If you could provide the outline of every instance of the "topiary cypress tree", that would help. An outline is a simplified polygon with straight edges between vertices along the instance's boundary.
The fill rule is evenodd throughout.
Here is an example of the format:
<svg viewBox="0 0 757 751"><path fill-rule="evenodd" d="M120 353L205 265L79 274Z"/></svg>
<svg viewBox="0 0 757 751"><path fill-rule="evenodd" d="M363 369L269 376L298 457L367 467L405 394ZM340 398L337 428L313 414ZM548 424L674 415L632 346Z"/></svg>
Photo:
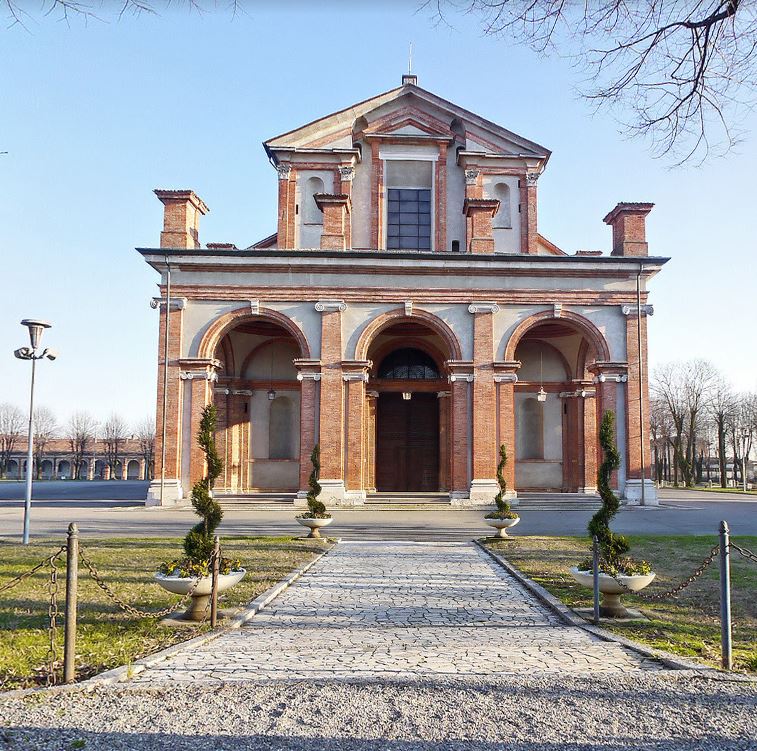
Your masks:
<svg viewBox="0 0 757 751"><path fill-rule="evenodd" d="M316 444L311 455L311 461L313 468L309 477L308 485L307 502L310 514L316 518L323 518L329 516L326 511L326 507L318 498L322 488L318 481L320 470L320 449L319 444Z"/></svg>
<svg viewBox="0 0 757 751"><path fill-rule="evenodd" d="M602 500L602 507L592 518L588 525L588 531L592 536L596 535L600 546L601 555L605 563L613 567L617 567L619 560L629 549L629 543L624 536L613 533L609 526L610 521L616 514L619 508L619 500L613 491L610 484L612 472L620 466L620 457L614 439L615 416L613 412L606 410L602 419L599 438L604 457L598 473L598 490Z"/></svg>
<svg viewBox="0 0 757 751"><path fill-rule="evenodd" d="M505 444L501 444L499 451L499 461L497 466L496 475L499 487L499 490L494 500L498 510L487 515L485 518L517 518L517 514L513 512L509 503L505 498L507 490L507 482L504 476L504 469L507 463L508 458Z"/></svg>
<svg viewBox="0 0 757 751"><path fill-rule="evenodd" d="M217 415L215 405L208 405L203 409L198 436L198 442L204 453L207 467L206 476L195 483L192 489L192 505L197 513L203 520L193 527L184 539L184 549L187 556L194 564L206 563L212 556L214 545L214 534L223 517L223 513L219 504L213 499L212 490L215 482L223 470L223 463L217 452L215 442L215 431Z"/></svg>

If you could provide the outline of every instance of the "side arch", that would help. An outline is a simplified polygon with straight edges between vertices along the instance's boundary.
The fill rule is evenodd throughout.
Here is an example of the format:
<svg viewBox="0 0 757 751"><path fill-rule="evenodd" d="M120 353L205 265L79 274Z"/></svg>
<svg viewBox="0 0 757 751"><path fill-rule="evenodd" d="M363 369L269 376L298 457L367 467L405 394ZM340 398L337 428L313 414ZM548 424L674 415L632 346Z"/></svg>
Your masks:
<svg viewBox="0 0 757 751"><path fill-rule="evenodd" d="M261 307L257 314L251 312L250 307L244 307L229 312L221 316L212 323L202 337L198 350L198 358L207 359L213 358L217 347L225 335L241 323L250 320L266 319L278 324L292 335L300 349L302 359L310 359L310 349L306 337L300 328L291 319L279 312L271 309Z"/></svg>
<svg viewBox="0 0 757 751"><path fill-rule="evenodd" d="M417 323L421 321L441 337L447 345L449 352L449 359L456 360L462 359L462 351L458 340L451 328L442 320L434 314L424 311L414 310L412 315L407 315L403 307L380 315L368 324L361 333L356 344L355 355L355 360L366 360L370 344L382 331L398 323L405 322Z"/></svg>
<svg viewBox="0 0 757 751"><path fill-rule="evenodd" d="M549 321L570 322L584 335L591 345L594 355L597 360L609 361L611 359L606 339L596 326L585 317L571 311L562 311L559 316L555 316L552 310L537 313L523 320L512 332L505 347L503 360L510 361L515 359L515 351L520 341L528 331L542 323Z"/></svg>

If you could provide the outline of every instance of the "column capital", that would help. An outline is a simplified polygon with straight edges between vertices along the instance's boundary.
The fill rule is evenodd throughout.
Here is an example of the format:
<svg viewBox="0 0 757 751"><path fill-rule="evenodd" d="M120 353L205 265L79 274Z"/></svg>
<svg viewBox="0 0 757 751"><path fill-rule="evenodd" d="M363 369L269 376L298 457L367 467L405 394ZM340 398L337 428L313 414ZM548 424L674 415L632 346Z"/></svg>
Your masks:
<svg viewBox="0 0 757 751"><path fill-rule="evenodd" d="M460 360L459 361L449 360L444 363L449 372L448 381L451 383L458 381L474 382L474 369L473 362L468 360L464 361Z"/></svg>
<svg viewBox="0 0 757 751"><path fill-rule="evenodd" d="M315 310L319 312L336 312L334 311L344 312L347 308L346 303L342 300L320 300L315 303Z"/></svg>
<svg viewBox="0 0 757 751"><path fill-rule="evenodd" d="M529 187L536 187L540 174L539 172L526 172L526 185Z"/></svg>
<svg viewBox="0 0 757 751"><path fill-rule="evenodd" d="M308 359L298 359L293 359L293 363L298 372L297 375L297 380L302 381L306 379L316 381L321 381L321 375L320 370L321 364L320 360Z"/></svg>
<svg viewBox="0 0 757 751"><path fill-rule="evenodd" d="M638 312L637 305L622 305L621 310L622 314L627 317L631 316L636 317ZM654 315L654 306L651 304L645 304L641 306L641 316L650 316Z"/></svg>
<svg viewBox="0 0 757 751"><path fill-rule="evenodd" d="M593 376L593 383L616 382L627 382L628 378L628 364L624 362L596 361L586 368Z"/></svg>
<svg viewBox="0 0 757 751"><path fill-rule="evenodd" d="M352 181L354 177L355 173L355 168L352 166L342 166L338 168L341 181Z"/></svg>
<svg viewBox="0 0 757 751"><path fill-rule="evenodd" d="M465 179L466 185L476 185L477 180L480 173L479 169L469 168L465 170Z"/></svg>
<svg viewBox="0 0 757 751"><path fill-rule="evenodd" d="M288 180L291 174L292 168L291 164L280 164L276 167L278 174L278 178L281 180Z"/></svg>
<svg viewBox="0 0 757 751"><path fill-rule="evenodd" d="M175 297L171 296L170 308L175 309L182 310L186 308L187 300L185 297ZM166 297L153 297L150 302L150 307L153 309L163 308L166 304Z"/></svg>
<svg viewBox="0 0 757 751"><path fill-rule="evenodd" d="M468 307L468 311L472 314L481 313L497 313L500 309L498 303L489 301L472 302Z"/></svg>
<svg viewBox="0 0 757 751"><path fill-rule="evenodd" d="M369 371L373 363L369 360L346 360L342 362L342 377L344 381L359 381L368 382L369 378Z"/></svg>

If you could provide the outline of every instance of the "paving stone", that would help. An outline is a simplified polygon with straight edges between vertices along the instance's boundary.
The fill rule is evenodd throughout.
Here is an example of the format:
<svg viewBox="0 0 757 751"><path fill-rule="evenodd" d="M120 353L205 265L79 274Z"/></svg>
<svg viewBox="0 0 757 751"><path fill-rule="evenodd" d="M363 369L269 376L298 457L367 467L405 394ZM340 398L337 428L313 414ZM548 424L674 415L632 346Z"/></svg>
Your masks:
<svg viewBox="0 0 757 751"><path fill-rule="evenodd" d="M317 678L347 679L357 677L448 675L477 676L541 672L596 673L660 670L662 665L613 642L606 642L561 620L474 545L457 543L356 542L339 544L279 598L240 629L225 634L202 647L186 649L134 677L134 684L195 681L224 682Z"/></svg>

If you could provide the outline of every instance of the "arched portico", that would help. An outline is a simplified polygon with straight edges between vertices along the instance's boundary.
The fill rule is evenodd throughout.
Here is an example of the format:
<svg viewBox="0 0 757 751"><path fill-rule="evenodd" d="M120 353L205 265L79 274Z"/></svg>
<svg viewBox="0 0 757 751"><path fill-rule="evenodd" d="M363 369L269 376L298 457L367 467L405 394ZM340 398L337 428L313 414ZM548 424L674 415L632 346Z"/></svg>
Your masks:
<svg viewBox="0 0 757 751"><path fill-rule="evenodd" d="M598 453L598 422L597 395L589 369L597 361L609 361L609 348L604 336L590 320L566 310L557 315L552 311L543 311L523 320L513 331L504 349L505 358L520 362L513 398L515 482L519 491L593 492L596 488L596 476Z"/></svg>

